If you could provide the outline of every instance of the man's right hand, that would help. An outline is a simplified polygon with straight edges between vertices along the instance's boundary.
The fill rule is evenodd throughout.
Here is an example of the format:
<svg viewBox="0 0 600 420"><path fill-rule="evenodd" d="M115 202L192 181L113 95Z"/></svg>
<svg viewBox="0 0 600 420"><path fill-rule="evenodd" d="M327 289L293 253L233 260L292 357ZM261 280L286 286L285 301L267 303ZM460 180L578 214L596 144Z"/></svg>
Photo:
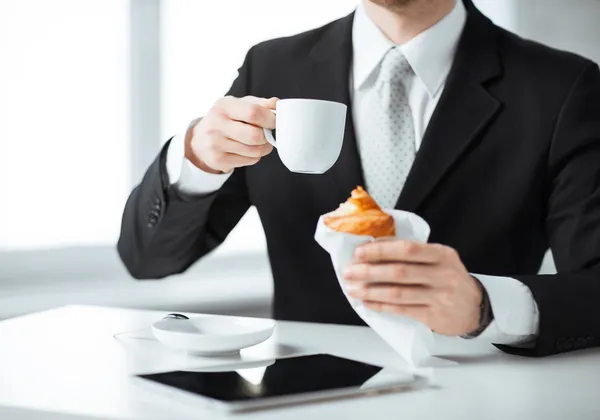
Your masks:
<svg viewBox="0 0 600 420"><path fill-rule="evenodd" d="M218 100L206 116L191 126L186 136L185 145L185 157L203 171L214 174L227 173L238 167L254 165L264 156L268 155L274 147L268 143L264 135L263 128L275 129L275 116L270 110L275 108L278 98L265 99L250 96L242 98L228 96Z"/></svg>

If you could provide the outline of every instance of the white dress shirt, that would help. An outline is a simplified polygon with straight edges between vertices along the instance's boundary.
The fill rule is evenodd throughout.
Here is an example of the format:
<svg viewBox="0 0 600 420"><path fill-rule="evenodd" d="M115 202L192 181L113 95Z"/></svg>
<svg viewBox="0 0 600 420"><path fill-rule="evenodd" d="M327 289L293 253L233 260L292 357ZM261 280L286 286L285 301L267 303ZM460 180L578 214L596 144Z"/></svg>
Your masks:
<svg viewBox="0 0 600 420"><path fill-rule="evenodd" d="M403 52L414 72L404 83L407 90L414 123L416 147L418 151L430 120L444 89L446 80L451 68L457 46L466 21L467 12L462 1L457 1L453 10L436 24L401 46ZM494 321L477 339L490 341L497 344L524 345L533 342L538 332L539 316L537 305L530 290L524 284L513 278L473 274L487 291L494 314ZM353 59L350 82L354 126L358 134L362 125L371 123L364 116L366 112L365 97L374 86L381 61L386 53L395 44L384 35L370 18L361 2L355 13L353 28ZM167 170L171 183L187 194L203 194L217 191L231 174L209 174L196 167L184 157L184 135L178 135L172 141L167 154Z"/></svg>

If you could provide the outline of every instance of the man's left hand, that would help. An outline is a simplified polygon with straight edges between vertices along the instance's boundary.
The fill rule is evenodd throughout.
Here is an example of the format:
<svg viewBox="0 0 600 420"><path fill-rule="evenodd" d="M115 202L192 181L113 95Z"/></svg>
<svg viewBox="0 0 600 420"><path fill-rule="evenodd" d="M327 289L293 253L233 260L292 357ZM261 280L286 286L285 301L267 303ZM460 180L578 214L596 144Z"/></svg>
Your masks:
<svg viewBox="0 0 600 420"><path fill-rule="evenodd" d="M383 240L369 243L358 247L355 252L355 260L345 269L344 278L348 287L348 292L352 297L363 300L366 307L377 311L394 313L408 316L421 322L437 333L452 336L463 336L474 332L479 328L482 291L480 284L468 272L456 251L452 248L438 244L427 244L396 240Z"/></svg>

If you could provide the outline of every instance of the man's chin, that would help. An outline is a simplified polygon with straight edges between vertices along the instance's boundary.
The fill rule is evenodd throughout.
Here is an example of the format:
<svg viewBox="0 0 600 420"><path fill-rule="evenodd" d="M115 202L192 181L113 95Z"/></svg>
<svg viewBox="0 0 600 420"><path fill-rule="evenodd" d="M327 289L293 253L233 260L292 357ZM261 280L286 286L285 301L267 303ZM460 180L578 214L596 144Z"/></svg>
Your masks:
<svg viewBox="0 0 600 420"><path fill-rule="evenodd" d="M410 5L421 0L368 0L370 2L391 10L400 10Z"/></svg>

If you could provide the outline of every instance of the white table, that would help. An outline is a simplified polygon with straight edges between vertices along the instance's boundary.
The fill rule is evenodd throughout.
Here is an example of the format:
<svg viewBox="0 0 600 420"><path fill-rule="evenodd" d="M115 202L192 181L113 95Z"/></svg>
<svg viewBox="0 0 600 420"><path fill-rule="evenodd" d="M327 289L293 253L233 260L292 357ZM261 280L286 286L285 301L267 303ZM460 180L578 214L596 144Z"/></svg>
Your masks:
<svg viewBox="0 0 600 420"><path fill-rule="evenodd" d="M176 367L182 363L200 366L216 362L166 351L157 342L127 338L114 339L113 334L143 328L165 314L158 312L86 306L70 306L0 322L0 405L116 419L220 419L216 413L178 405L135 385L129 376L134 372L152 372ZM407 393L329 402L230 416L248 419L353 419L454 420L559 419L596 420L600 418L600 351L591 350L542 359L528 359L507 355L484 343L437 337L436 354L460 363L454 366L430 369L432 387ZM280 322L272 339L245 352L247 359L319 352L324 352L381 365L397 365L401 363L390 348L368 328L287 322Z"/></svg>

